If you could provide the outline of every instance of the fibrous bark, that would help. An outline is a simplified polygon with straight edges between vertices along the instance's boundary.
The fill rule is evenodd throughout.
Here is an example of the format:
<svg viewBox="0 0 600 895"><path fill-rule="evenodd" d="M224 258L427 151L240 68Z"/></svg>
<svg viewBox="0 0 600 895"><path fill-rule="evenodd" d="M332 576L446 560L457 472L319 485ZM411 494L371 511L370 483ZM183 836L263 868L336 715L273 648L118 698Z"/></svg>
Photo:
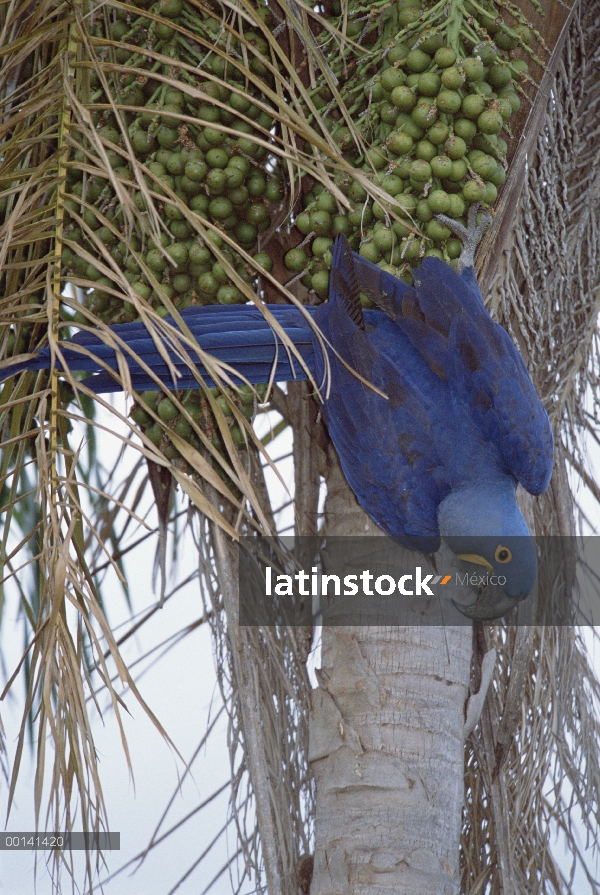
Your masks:
<svg viewBox="0 0 600 895"><path fill-rule="evenodd" d="M455 893L458 885L459 840L463 799L463 734L471 655L471 630L467 627L372 627L324 627L322 663L318 689L313 692L309 752L317 787L316 848L311 895L381 895L385 893L435 895ZM328 476L327 533L350 535L377 535L377 529L355 502L337 464L333 462Z"/></svg>

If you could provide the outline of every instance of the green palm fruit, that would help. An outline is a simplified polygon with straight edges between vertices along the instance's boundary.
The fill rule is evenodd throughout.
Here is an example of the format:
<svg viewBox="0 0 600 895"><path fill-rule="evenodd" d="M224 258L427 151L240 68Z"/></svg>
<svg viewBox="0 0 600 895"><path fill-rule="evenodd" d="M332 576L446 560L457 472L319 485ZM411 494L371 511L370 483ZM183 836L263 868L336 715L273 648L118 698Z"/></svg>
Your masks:
<svg viewBox="0 0 600 895"><path fill-rule="evenodd" d="M431 179L432 174L431 165L426 161L421 159L417 159L410 165L410 174L413 179L423 183Z"/></svg>
<svg viewBox="0 0 600 895"><path fill-rule="evenodd" d="M452 65L444 70L441 76L442 85L446 88L453 91L459 90L465 82L465 73L458 68Z"/></svg>
<svg viewBox="0 0 600 895"><path fill-rule="evenodd" d="M408 154L412 150L414 143L412 136L401 130L393 132L387 139L386 144L390 152L399 156Z"/></svg>
<svg viewBox="0 0 600 895"><path fill-rule="evenodd" d="M467 118L459 118L454 120L453 125L454 134L459 137L460 137L468 143L472 140L476 133L477 128L475 122L470 120Z"/></svg>
<svg viewBox="0 0 600 895"><path fill-rule="evenodd" d="M485 111L485 100L478 94L470 94L463 98L461 106L461 110L465 118L472 120L477 120L481 114Z"/></svg>
<svg viewBox="0 0 600 895"><path fill-rule="evenodd" d="M417 102L417 98L414 92L406 85L401 85L393 89L390 97L393 104L402 112L409 112L413 109Z"/></svg>
<svg viewBox="0 0 600 895"><path fill-rule="evenodd" d="M466 201L473 203L482 201L485 194L485 188L481 182L474 180L468 180L463 187L463 195Z"/></svg>
<svg viewBox="0 0 600 895"><path fill-rule="evenodd" d="M446 113L455 114L461 108L462 100L460 93L454 90L445 89L438 91L435 102L440 111Z"/></svg>
<svg viewBox="0 0 600 895"><path fill-rule="evenodd" d="M431 57L427 53L420 49L414 49L407 54L406 61L406 66L410 72L419 73L426 71L431 66Z"/></svg>
<svg viewBox="0 0 600 895"><path fill-rule="evenodd" d="M449 129L448 125L440 121L430 127L427 131L427 140L435 146L439 146L447 140L449 133ZM461 138L453 138L456 140Z"/></svg>
<svg viewBox="0 0 600 895"><path fill-rule="evenodd" d="M438 151L437 146L426 138L425 140L421 140L416 144L415 151L416 158L429 162L435 157Z"/></svg>
<svg viewBox="0 0 600 895"><path fill-rule="evenodd" d="M179 416L179 410L175 404L167 397L163 397L157 405L157 412L160 418L165 422L170 422Z"/></svg>
<svg viewBox="0 0 600 895"><path fill-rule="evenodd" d="M284 258L284 263L287 269L294 272L302 271L306 266L308 262L308 255L304 249L297 248L288 251Z"/></svg>
<svg viewBox="0 0 600 895"><path fill-rule="evenodd" d="M377 263L380 259L381 256L379 251L373 241L369 241L364 243L360 246L359 253L362 256L373 263Z"/></svg>
<svg viewBox="0 0 600 895"><path fill-rule="evenodd" d="M435 242L444 242L451 234L450 229L442 224L434 218L426 226L426 230L427 236Z"/></svg>
<svg viewBox="0 0 600 895"><path fill-rule="evenodd" d="M149 427L145 431L145 435L151 442L157 446L159 445L162 439L163 434L163 430L159 423L155 423Z"/></svg>
<svg viewBox="0 0 600 895"><path fill-rule="evenodd" d="M497 64L492 65L487 75L487 80L490 85L496 89L503 88L510 84L512 77L511 71L506 65Z"/></svg>
<svg viewBox="0 0 600 895"><path fill-rule="evenodd" d="M454 161L463 157L466 153L467 147L465 142L460 136L452 135L444 142L444 151L447 156Z"/></svg>
<svg viewBox="0 0 600 895"><path fill-rule="evenodd" d="M462 67L467 81L472 82L482 81L484 79L485 71L484 65L481 59L476 57L467 57L462 62Z"/></svg>
<svg viewBox="0 0 600 895"><path fill-rule="evenodd" d="M432 213L437 214L444 214L448 212L450 205L450 197L444 190L436 189L429 193L426 201Z"/></svg>
<svg viewBox="0 0 600 895"><path fill-rule="evenodd" d="M263 252L259 252L252 257L256 264L268 272L271 272L273 268L273 261L271 257L267 254Z"/></svg>
<svg viewBox="0 0 600 895"><path fill-rule="evenodd" d="M493 108L482 113L477 120L477 124L480 130L484 134L498 134L503 127L504 121L500 113Z"/></svg>
<svg viewBox="0 0 600 895"><path fill-rule="evenodd" d="M385 70L381 75L380 82L382 87L385 92L391 94L396 87L403 85L406 79L406 76L402 70L397 68L392 67Z"/></svg>
<svg viewBox="0 0 600 895"><path fill-rule="evenodd" d="M418 21L422 13L420 5L415 1L414 5L411 5L400 10L398 14L398 20L400 25L404 27Z"/></svg>
<svg viewBox="0 0 600 895"><path fill-rule="evenodd" d="M198 286L200 293L208 297L215 297L219 288L219 283L212 273L208 273L201 274L198 279Z"/></svg>
<svg viewBox="0 0 600 895"><path fill-rule="evenodd" d="M432 173L435 177L442 178L448 177L452 172L452 161L450 157L446 155L438 155L430 160L430 162Z"/></svg>
<svg viewBox="0 0 600 895"><path fill-rule="evenodd" d="M318 209L310 213L310 231L314 232L317 236L325 236L330 233L332 225L332 219L331 214L327 211Z"/></svg>
<svg viewBox="0 0 600 895"><path fill-rule="evenodd" d="M313 255L320 258L324 256L327 251L333 246L333 239L323 236L318 236L312 241L311 248Z"/></svg>
<svg viewBox="0 0 600 895"><path fill-rule="evenodd" d="M311 278L311 287L319 296L323 298L327 297L329 284L329 271L317 271Z"/></svg>
<svg viewBox="0 0 600 895"><path fill-rule="evenodd" d="M431 97L437 96L440 90L440 86L441 82L440 77L436 72L425 72L421 74L420 73L417 85L417 89L420 94L424 96Z"/></svg>
<svg viewBox="0 0 600 895"><path fill-rule="evenodd" d="M221 304L234 304L242 302L246 300L242 292L234 284L222 284L217 291L217 301Z"/></svg>
<svg viewBox="0 0 600 895"><path fill-rule="evenodd" d="M426 199L423 199L418 202L416 209L416 218L421 222L425 223L432 219L433 213Z"/></svg>
<svg viewBox="0 0 600 895"><path fill-rule="evenodd" d="M413 121L422 128L427 129L435 123L438 117L439 111L431 99L423 97L417 103L411 114Z"/></svg>

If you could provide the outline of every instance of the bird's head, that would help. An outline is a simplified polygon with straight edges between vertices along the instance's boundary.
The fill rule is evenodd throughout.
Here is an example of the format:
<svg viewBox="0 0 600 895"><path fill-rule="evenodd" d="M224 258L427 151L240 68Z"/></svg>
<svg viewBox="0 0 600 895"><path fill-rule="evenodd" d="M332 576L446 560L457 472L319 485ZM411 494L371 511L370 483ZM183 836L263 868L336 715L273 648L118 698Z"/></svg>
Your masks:
<svg viewBox="0 0 600 895"><path fill-rule="evenodd" d="M528 596L534 588L537 576L537 557L535 545L516 501L515 484L511 480L498 486L497 481L493 489L479 488L454 491L442 502L438 516L441 533L445 541L461 562L463 573L468 574L469 585L478 595L476 603L469 607L457 607L468 617L481 620L490 620L505 614Z"/></svg>

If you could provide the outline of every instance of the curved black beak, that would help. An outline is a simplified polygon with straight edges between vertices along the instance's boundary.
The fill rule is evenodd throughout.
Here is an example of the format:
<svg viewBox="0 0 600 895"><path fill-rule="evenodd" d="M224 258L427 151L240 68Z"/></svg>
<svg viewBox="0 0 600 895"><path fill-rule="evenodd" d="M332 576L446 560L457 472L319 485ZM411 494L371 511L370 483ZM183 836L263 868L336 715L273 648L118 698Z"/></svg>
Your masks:
<svg viewBox="0 0 600 895"><path fill-rule="evenodd" d="M475 621L494 621L505 615L521 602L518 598L508 597L501 587L489 585L481 589L476 601L470 605L463 605L452 599L453 604L461 614Z"/></svg>

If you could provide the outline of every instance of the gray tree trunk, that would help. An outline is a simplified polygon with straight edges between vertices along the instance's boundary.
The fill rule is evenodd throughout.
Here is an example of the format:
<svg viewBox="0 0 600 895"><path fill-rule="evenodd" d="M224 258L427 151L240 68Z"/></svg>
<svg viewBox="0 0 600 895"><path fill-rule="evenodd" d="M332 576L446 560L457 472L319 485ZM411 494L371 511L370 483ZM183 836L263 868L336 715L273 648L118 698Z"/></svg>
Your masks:
<svg viewBox="0 0 600 895"><path fill-rule="evenodd" d="M471 627L330 627L323 630L322 668L319 674L320 686L314 691L310 727L310 756L317 786L316 845L311 895L454 895L459 886L459 843L463 797L464 752L463 731L469 682L472 639ZM331 451L325 528L329 535L375 535L380 532L357 504Z"/></svg>

